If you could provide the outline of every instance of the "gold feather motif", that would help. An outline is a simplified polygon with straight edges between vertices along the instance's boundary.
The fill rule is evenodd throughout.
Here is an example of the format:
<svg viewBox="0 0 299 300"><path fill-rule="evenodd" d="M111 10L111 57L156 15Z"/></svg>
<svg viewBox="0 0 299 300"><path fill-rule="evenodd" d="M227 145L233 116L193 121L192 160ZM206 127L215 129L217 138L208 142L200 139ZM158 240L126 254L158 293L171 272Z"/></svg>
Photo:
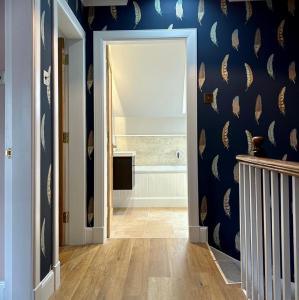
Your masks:
<svg viewBox="0 0 299 300"><path fill-rule="evenodd" d="M213 236L214 243L220 248L221 247L220 242L219 232L220 230L220 223L218 223L215 227L214 229Z"/></svg>
<svg viewBox="0 0 299 300"><path fill-rule="evenodd" d="M284 48L284 32L285 20L282 20L278 28L277 33L277 37L279 45L283 48Z"/></svg>
<svg viewBox="0 0 299 300"><path fill-rule="evenodd" d="M289 77L290 81L292 81L295 85L296 81L296 65L294 60L289 66Z"/></svg>
<svg viewBox="0 0 299 300"><path fill-rule="evenodd" d="M228 82L228 64L229 54L225 55L225 56L222 62L221 69L221 74L224 81L226 81L227 84Z"/></svg>
<svg viewBox="0 0 299 300"><path fill-rule="evenodd" d="M172 30L174 25L172 24L171 23L167 29L169 30Z"/></svg>
<svg viewBox="0 0 299 300"><path fill-rule="evenodd" d="M91 89L93 85L93 66L94 65L90 64L88 69L87 82L87 86L89 94L91 94Z"/></svg>
<svg viewBox="0 0 299 300"><path fill-rule="evenodd" d="M205 64L202 62L200 66L198 78L198 82L200 90L201 92L202 90L202 88L204 84L206 78L205 71Z"/></svg>
<svg viewBox="0 0 299 300"><path fill-rule="evenodd" d="M297 133L297 129L293 129L290 134L290 145L296 152L298 149L298 142Z"/></svg>
<svg viewBox="0 0 299 300"><path fill-rule="evenodd" d="M252 7L252 5L250 1L246 1L245 3L246 9L246 24L252 16L253 12Z"/></svg>
<svg viewBox="0 0 299 300"><path fill-rule="evenodd" d="M274 54L271 54L268 59L267 64L267 71L269 75L272 79L275 79L273 66L274 58Z"/></svg>
<svg viewBox="0 0 299 300"><path fill-rule="evenodd" d="M235 237L235 248L239 253L240 251L240 232L238 232Z"/></svg>
<svg viewBox="0 0 299 300"><path fill-rule="evenodd" d="M267 7L271 10L273 10L273 5L272 0L266 0Z"/></svg>
<svg viewBox="0 0 299 300"><path fill-rule="evenodd" d="M40 29L41 33L41 37L43 45L44 47L45 45L45 29L44 31L45 27L45 11L42 12L41 21L41 27Z"/></svg>
<svg viewBox="0 0 299 300"><path fill-rule="evenodd" d="M205 13L205 9L204 0L199 0L198 11L198 20L200 25L202 25L201 23Z"/></svg>
<svg viewBox="0 0 299 300"><path fill-rule="evenodd" d="M45 145L45 114L43 114L41 124L41 142L44 152L46 148Z"/></svg>
<svg viewBox="0 0 299 300"><path fill-rule="evenodd" d="M221 0L221 9L223 13L223 14L227 16L228 14L228 9L226 0Z"/></svg>
<svg viewBox="0 0 299 300"><path fill-rule="evenodd" d="M89 159L91 160L92 158L92 154L94 150L94 135L92 130L91 130L88 137L88 145L87 150Z"/></svg>
<svg viewBox="0 0 299 300"><path fill-rule="evenodd" d="M218 88L216 88L213 92L213 102L211 103L211 107L212 107L214 111L218 113L218 107L217 100L218 92Z"/></svg>
<svg viewBox="0 0 299 300"><path fill-rule="evenodd" d="M230 123L231 122L227 121L224 126L222 132L222 141L224 146L228 151L229 147L229 140L228 136Z"/></svg>
<svg viewBox="0 0 299 300"><path fill-rule="evenodd" d="M46 221L44 217L41 230L41 238L40 236L41 240L40 243L41 251L44 257L46 257L46 253L45 240L45 223Z"/></svg>
<svg viewBox="0 0 299 300"><path fill-rule="evenodd" d="M237 183L239 183L239 165L237 162L234 167L233 173L234 177L234 181Z"/></svg>
<svg viewBox="0 0 299 300"><path fill-rule="evenodd" d="M49 105L51 105L51 64L48 69L49 70L44 70L43 73L43 82L45 86L46 84L47 92L47 97Z"/></svg>
<svg viewBox="0 0 299 300"><path fill-rule="evenodd" d="M232 34L232 47L238 51L239 49L239 33L238 29L235 29Z"/></svg>
<svg viewBox="0 0 299 300"><path fill-rule="evenodd" d="M276 146L275 137L275 131L274 133L275 127L275 121L273 121L270 125L268 131L268 136L269 140L272 144L272 145Z"/></svg>
<svg viewBox="0 0 299 300"><path fill-rule="evenodd" d="M255 117L257 124L259 124L259 120L262 114L262 100L261 95L258 95L256 100L255 111Z"/></svg>
<svg viewBox="0 0 299 300"><path fill-rule="evenodd" d="M217 24L219 23L215 22L212 26L210 32L210 38L213 44L217 46L218 48L217 36L217 32L216 34L217 28Z"/></svg>
<svg viewBox="0 0 299 300"><path fill-rule="evenodd" d="M155 0L155 9L158 14L162 16L162 13L160 0Z"/></svg>
<svg viewBox="0 0 299 300"><path fill-rule="evenodd" d="M91 30L91 27L95 17L95 11L94 7L89 7L88 10L88 24Z"/></svg>
<svg viewBox="0 0 299 300"><path fill-rule="evenodd" d="M261 47L261 32L259 28L256 31L255 35L254 50L254 51L256 55L256 57L258 57L258 53Z"/></svg>
<svg viewBox="0 0 299 300"><path fill-rule="evenodd" d="M283 161L287 161L288 157L288 155L286 153L282 158Z"/></svg>
<svg viewBox="0 0 299 300"><path fill-rule="evenodd" d="M285 101L285 97L286 87L283 87L279 94L278 99L278 107L280 111L284 116L285 114L285 108L286 110Z"/></svg>
<svg viewBox="0 0 299 300"><path fill-rule="evenodd" d="M201 220L202 225L204 225L205 220L207 216L208 209L207 202L207 198L205 195L202 199L201 204L200 214Z"/></svg>
<svg viewBox="0 0 299 300"><path fill-rule="evenodd" d="M223 206L226 217L227 215L230 219L231 215L230 200L230 196L231 190L230 187L226 192L223 199Z"/></svg>
<svg viewBox="0 0 299 300"><path fill-rule="evenodd" d="M232 110L234 115L238 118L239 118L240 114L240 109L239 96L237 96L233 99L232 106Z"/></svg>
<svg viewBox="0 0 299 300"><path fill-rule="evenodd" d="M243 64L245 65L247 80L247 85L246 92L252 84L254 79L252 70L250 66L247 63Z"/></svg>
<svg viewBox="0 0 299 300"><path fill-rule="evenodd" d="M87 220L89 225L91 225L94 218L94 198L92 197L91 196L88 202L87 215L88 220Z"/></svg>
<svg viewBox="0 0 299 300"><path fill-rule="evenodd" d="M203 158L203 154L205 150L206 146L206 134L204 129L201 130L201 131L199 143L199 150L201 158Z"/></svg>
<svg viewBox="0 0 299 300"><path fill-rule="evenodd" d="M253 150L252 135L250 131L246 130L245 131L247 139L248 149L248 153L249 155L252 154Z"/></svg>
<svg viewBox="0 0 299 300"><path fill-rule="evenodd" d="M134 27L135 29L141 20L142 14L141 16L141 11L140 7L136 1L133 1L134 8L135 14L135 27Z"/></svg>
<svg viewBox="0 0 299 300"><path fill-rule="evenodd" d="M116 20L117 20L117 10L116 6L110 6L110 12L112 16L113 19Z"/></svg>
<svg viewBox="0 0 299 300"><path fill-rule="evenodd" d="M176 13L177 19L178 17L181 21L183 17L183 0L177 0L176 5Z"/></svg>
<svg viewBox="0 0 299 300"><path fill-rule="evenodd" d="M212 173L215 178L219 180L220 180L218 168L219 155L216 155L213 160L212 163Z"/></svg>
<svg viewBox="0 0 299 300"><path fill-rule="evenodd" d="M50 164L48 172L47 181L47 197L49 205L51 205L52 193L52 185L51 187L52 179L52 165Z"/></svg>
<svg viewBox="0 0 299 300"><path fill-rule="evenodd" d="M293 16L295 16L296 7L295 0L288 0L288 9L289 13Z"/></svg>

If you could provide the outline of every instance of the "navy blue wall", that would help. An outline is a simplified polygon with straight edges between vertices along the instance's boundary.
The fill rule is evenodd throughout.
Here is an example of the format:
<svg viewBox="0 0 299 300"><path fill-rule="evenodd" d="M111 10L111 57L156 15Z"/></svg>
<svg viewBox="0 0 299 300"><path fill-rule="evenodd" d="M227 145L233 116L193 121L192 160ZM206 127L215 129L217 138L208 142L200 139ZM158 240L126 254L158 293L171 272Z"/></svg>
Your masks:
<svg viewBox="0 0 299 300"><path fill-rule="evenodd" d="M86 19L89 24L87 34L87 71L90 79L92 74L93 54L92 30L112 30L157 29L175 28L198 28L198 71L202 62L205 64L205 80L201 91L198 87L198 135L193 138L199 140L202 130L206 131L206 143L201 143L204 150L201 158L199 154L199 191L198 200L202 209L201 213L202 223L209 226L209 240L210 244L239 259L238 242L239 221L238 178L234 177L235 158L236 154L246 154L251 146L246 137L260 135L266 138L264 146L268 157L280 159L287 154L287 160L298 161L299 156L295 145L291 146L290 135L293 131L292 144L296 142L297 135L295 131L299 129L298 106L298 84L290 80L288 69L292 61L298 62L299 49L298 40L298 18L286 1L273 1L272 9L269 1L265 2L239 3L230 3L226 1L205 1L204 15L200 24L198 18L199 1L195 0L182 1L183 15L181 19L176 14L176 0L161 0L161 15L155 8L155 0L145 0L135 2L130 0L127 7L117 7L117 15L113 17L109 7L86 9ZM87 135L93 130L93 86L87 93ZM93 155L88 159L87 180L87 200L93 201ZM203 92L214 92L218 88L217 107L203 104ZM261 46L256 56L254 49L255 35L259 27L261 34ZM238 28L239 38L238 51L232 47L232 32ZM267 65L270 54L274 54L273 68L274 79L268 74ZM256 99L259 94L262 100L262 113L257 122ZM248 79L244 63L249 65L253 75L253 83L247 89L247 79L250 83L250 69ZM216 35L217 41L210 36L211 28L217 22ZM236 100L235 111L233 115L232 102L237 95L239 99L240 113ZM221 73L222 63L226 55L229 55L226 74L225 66ZM207 199L208 214L205 219L205 207L201 205L203 198ZM278 27L284 19L285 25L278 39ZM285 96L278 100L282 87L286 87ZM268 127L275 121L274 130ZM284 47L280 46L284 40ZM226 131L225 124L229 125Z"/></svg>

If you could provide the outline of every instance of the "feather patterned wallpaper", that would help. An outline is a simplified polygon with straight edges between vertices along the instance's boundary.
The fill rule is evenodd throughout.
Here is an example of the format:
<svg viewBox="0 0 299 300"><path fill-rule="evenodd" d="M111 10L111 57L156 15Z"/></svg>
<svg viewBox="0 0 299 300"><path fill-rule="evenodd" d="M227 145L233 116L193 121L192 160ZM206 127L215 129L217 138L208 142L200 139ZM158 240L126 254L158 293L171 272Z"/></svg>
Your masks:
<svg viewBox="0 0 299 300"><path fill-rule="evenodd" d="M52 182L53 148L53 138L52 121L53 105L52 101L53 87L52 81L53 77L52 68L53 70L52 61L52 8L53 4L51 0L41 0L41 83L40 90L41 96L40 100L41 126L41 173L40 177L41 193L41 217L40 221L41 227L41 250L40 254L41 260L41 280L47 275L52 266L52 192L53 186Z"/></svg>
<svg viewBox="0 0 299 300"><path fill-rule="evenodd" d="M298 131L299 127L299 109L298 100L299 90L296 77L299 61L298 19L295 0L244 2L230 3L225 0L154 0L130 1L127 6L117 7L86 8L87 37L87 133L89 140L87 147L88 154L87 191L88 206L92 212L93 200L93 76L92 30L123 30L197 28L198 32L198 135L193 138L198 140L199 170L199 203L201 224L209 226L209 243L235 258L239 258L239 235L238 170L235 155L252 152L251 136L261 135L265 137L264 149L268 157L295 161L299 161ZM203 103L203 92L213 92L215 101L209 105ZM92 227L92 213L89 213L88 223Z"/></svg>
<svg viewBox="0 0 299 300"><path fill-rule="evenodd" d="M53 197L52 193L53 189L53 177L52 173L53 159L53 126L52 122L53 114L53 63L52 59L53 51L53 42L52 38L53 30L53 0L40 0L41 8L40 16L41 34L40 40L41 46L41 84L40 88L41 114L41 172L40 180L41 192L41 229L41 238L40 236L41 248L40 254L41 260L41 271L40 276L41 280L47 275L52 266L52 219ZM84 17L83 12L83 8L80 0L69 0L68 3L77 17L79 21L83 23Z"/></svg>

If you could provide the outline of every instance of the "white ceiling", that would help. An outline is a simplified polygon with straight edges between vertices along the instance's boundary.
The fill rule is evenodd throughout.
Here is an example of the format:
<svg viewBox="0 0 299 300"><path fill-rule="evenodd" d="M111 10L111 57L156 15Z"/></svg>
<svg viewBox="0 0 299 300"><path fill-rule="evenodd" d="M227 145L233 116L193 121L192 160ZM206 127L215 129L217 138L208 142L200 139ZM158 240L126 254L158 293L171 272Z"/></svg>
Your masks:
<svg viewBox="0 0 299 300"><path fill-rule="evenodd" d="M185 98L186 53L186 49L184 40L166 40L164 41L138 42L127 44L118 44L110 46L110 62L112 69L114 87L118 90L114 93L113 106L113 112L114 116L159 118L164 117L184 117L183 110Z"/></svg>

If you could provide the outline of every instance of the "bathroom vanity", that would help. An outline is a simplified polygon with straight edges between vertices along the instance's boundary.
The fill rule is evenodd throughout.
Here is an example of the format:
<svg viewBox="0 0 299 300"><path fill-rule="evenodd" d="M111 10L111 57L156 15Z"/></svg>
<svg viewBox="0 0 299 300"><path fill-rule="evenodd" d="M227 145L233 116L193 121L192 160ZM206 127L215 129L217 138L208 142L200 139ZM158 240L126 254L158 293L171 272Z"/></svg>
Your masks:
<svg viewBox="0 0 299 300"><path fill-rule="evenodd" d="M130 151L126 151L122 152L118 151L115 151L113 155L113 190L133 190L135 183L135 160L136 152Z"/></svg>

